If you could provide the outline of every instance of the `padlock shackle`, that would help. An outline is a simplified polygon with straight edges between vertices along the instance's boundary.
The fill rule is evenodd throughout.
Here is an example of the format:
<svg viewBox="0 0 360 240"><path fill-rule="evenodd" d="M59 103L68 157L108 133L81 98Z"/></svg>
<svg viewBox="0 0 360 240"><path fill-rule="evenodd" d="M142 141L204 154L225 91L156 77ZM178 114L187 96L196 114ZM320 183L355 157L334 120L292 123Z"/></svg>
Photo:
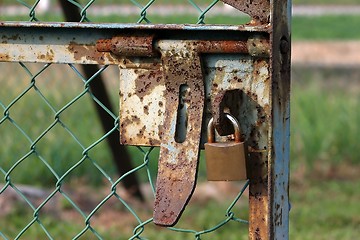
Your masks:
<svg viewBox="0 0 360 240"><path fill-rule="evenodd" d="M234 130L235 143L236 142L241 142L240 124L239 123L237 119L235 117L228 113L224 113L228 120L229 119L233 126ZM208 143L214 143L215 141L215 129L213 121L214 121L212 117L209 121L207 128L207 137Z"/></svg>

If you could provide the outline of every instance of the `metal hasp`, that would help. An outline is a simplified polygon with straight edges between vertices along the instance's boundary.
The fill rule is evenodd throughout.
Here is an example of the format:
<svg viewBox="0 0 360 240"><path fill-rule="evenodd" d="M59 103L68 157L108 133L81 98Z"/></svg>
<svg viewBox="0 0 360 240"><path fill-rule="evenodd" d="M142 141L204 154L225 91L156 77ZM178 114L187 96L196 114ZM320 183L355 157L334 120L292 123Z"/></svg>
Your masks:
<svg viewBox="0 0 360 240"><path fill-rule="evenodd" d="M160 146L160 153L158 165L158 172L156 186L156 197L154 205L154 214L153 219L155 224L167 226L171 226L175 224L189 199L195 186L201 134L201 125L203 116L204 102L204 87L200 57L193 44L173 41L159 43L163 68L163 74L165 81L165 90L164 95L166 100L165 105L166 110L162 130L162 140ZM181 129L177 126L178 112L179 104L183 104L182 108L186 107L187 116L186 117L187 125L185 129ZM180 95L182 86L186 86L189 90L183 98L183 103L180 103ZM176 131L180 131L185 132L186 137L180 141L176 139Z"/></svg>
<svg viewBox="0 0 360 240"><path fill-rule="evenodd" d="M125 144L143 145L142 138L148 144L152 145L156 144L160 145L160 155L158 165L158 171L156 187L156 197L154 207L154 223L163 226L173 226L179 219L181 214L190 198L195 187L203 120L203 114L205 107L205 90L201 54L251 54L256 57L261 55L268 56L267 49L267 42L251 38L243 40L154 40L154 36L130 37L123 37L119 36L108 40L100 40L97 44L98 51L109 51L120 56L132 56L151 57L156 56L156 50L161 54L161 68L157 68L158 64L153 65L150 70L133 67L137 78L120 88L121 103L120 108L121 124L121 141ZM145 138L141 135L154 132L144 124L149 121L158 120L163 117L161 124L155 122L154 125L160 130L155 134ZM153 101L159 101L155 106L164 105L164 110L159 114L160 109L155 110L151 106ZM124 81L132 79L124 76ZM151 112L159 116L149 116ZM136 112L139 108L145 112ZM133 133L137 135L131 135L131 128Z"/></svg>
<svg viewBox="0 0 360 240"><path fill-rule="evenodd" d="M115 37L109 40L102 40L98 42L98 51L110 51L114 54L125 55L136 52L143 57L151 57L156 56L156 52L160 53L161 63L153 60L153 64L141 62L136 63L125 62L121 70L120 103L121 141L124 144L137 145L160 145L160 152L156 189L156 197L154 207L154 223L164 226L173 226L179 219L195 188L200 146L202 135L203 115L204 109L211 109L212 95L217 88L228 88L221 78L217 84L206 74L206 79L203 73L208 67L203 68L202 54L214 55L219 54L240 54L246 56L269 58L268 41L260 35L255 37L245 35L237 40L170 40L154 39L158 36L126 37ZM214 86L206 91L205 84L209 86L211 80ZM232 80L230 86L237 89ZM209 104L204 104L206 99Z"/></svg>
<svg viewBox="0 0 360 240"><path fill-rule="evenodd" d="M198 154L206 139L206 124L212 116L217 132L226 136L226 129L221 129L223 110L231 113L241 124L242 139L246 139L248 145L249 159L247 168L250 181L249 194L249 240L288 239L289 220L289 134L290 112L290 20L291 0L256 0L250 1L222 0L247 14L252 18L250 24L235 26L189 25L169 25L62 23L0 23L0 62L26 62L88 64L107 64L118 65L120 70L120 140L122 144L146 146L161 146L154 221L162 225L171 225L175 224L189 199L195 185Z"/></svg>

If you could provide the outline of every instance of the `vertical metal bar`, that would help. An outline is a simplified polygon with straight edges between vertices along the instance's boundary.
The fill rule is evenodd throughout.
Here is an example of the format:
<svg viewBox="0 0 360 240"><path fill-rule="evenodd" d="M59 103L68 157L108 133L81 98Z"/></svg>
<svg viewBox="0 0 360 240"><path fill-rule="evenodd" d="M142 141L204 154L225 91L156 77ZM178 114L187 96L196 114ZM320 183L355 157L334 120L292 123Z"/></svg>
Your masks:
<svg viewBox="0 0 360 240"><path fill-rule="evenodd" d="M270 74L271 86L270 101L269 134L268 138L269 148L265 151L256 151L250 152L249 171L250 178L249 199L250 208L249 211L249 239L253 240L282 239L288 239L289 235L289 151L290 97L290 30L291 0L271 0L270 22L272 30L270 36L271 49L270 66Z"/></svg>
<svg viewBox="0 0 360 240"><path fill-rule="evenodd" d="M270 226L269 239L289 239L289 169L290 125L290 67L291 63L290 52L291 39L290 32L291 6L291 0L279 0L273 2L271 19L273 28L271 37L272 47L272 56L271 61L272 69L271 73L272 81L272 126L271 137L272 141L271 150L271 157L269 163L269 181L270 185L269 189L270 199Z"/></svg>

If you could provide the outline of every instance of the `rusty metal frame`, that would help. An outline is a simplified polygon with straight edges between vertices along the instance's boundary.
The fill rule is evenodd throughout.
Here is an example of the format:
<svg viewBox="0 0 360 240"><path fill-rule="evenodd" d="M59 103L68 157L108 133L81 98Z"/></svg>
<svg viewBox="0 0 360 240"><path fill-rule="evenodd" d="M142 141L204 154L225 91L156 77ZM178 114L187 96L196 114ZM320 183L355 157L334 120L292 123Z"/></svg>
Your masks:
<svg viewBox="0 0 360 240"><path fill-rule="evenodd" d="M291 0L284 0L282 1L272 1L271 8L271 19L272 29L271 38L272 52L271 63L272 95L271 99L272 103L272 116L270 141L272 141L269 158L268 180L269 186L269 223L267 237L270 239L289 239L289 213L290 209L289 196L289 179L290 175L289 171L290 157L289 151L290 147L290 96L291 36Z"/></svg>
<svg viewBox="0 0 360 240"><path fill-rule="evenodd" d="M54 63L100 64L111 65L117 65L123 63L124 58L118 57L109 52L98 51L97 41L101 39L110 39L115 36L127 35L141 35L146 34L150 35L154 34L163 39L183 39L186 31L188 40L195 39L213 40L220 39L238 39L240 33L244 34L255 33L267 33L271 32L271 28L267 25L245 26L247 25L235 26L183 25L168 24L166 25L159 24L155 25L147 24L105 24L83 23L47 23L35 22L31 23L27 22L0 22L0 61L9 62L23 61L21 62ZM211 31L217 34L211 36Z"/></svg>
<svg viewBox="0 0 360 240"><path fill-rule="evenodd" d="M133 71L140 66L144 69L159 69L162 63L152 50L144 49L149 55L126 58L119 56L115 53L102 48L106 41L99 44L99 39L112 39L117 36L143 36L145 41L151 36L165 41L170 40L204 42L213 41L213 43L227 41L236 41L246 43L243 52L239 51L234 55L229 55L229 60L221 61L224 55L217 53L203 61L203 66L209 68L207 75L213 78L213 82L205 81L205 96L213 105L217 104L215 99L211 99L211 95L221 95L221 91L234 90L235 95L231 92L224 93L228 101L243 101L244 97L249 100L246 104L236 105L236 109L230 109L241 121L245 122L242 131L250 140L248 171L250 180L249 199L250 203L249 234L249 239L288 239L289 219L289 136L290 110L290 32L291 0L275 0L273 1L264 1L269 8L269 20L261 14L255 24L236 26L182 25L101 24L77 23L44 23L4 22L0 23L0 62L28 62L94 64L112 64L119 65L121 69L127 69ZM244 65L241 70L230 72L226 78L222 72L226 70L228 64L238 60L237 54L241 54ZM239 81L238 77L250 72L258 74L258 78ZM213 111L207 104L205 110L205 118L208 120ZM235 1L224 1L240 9L244 8ZM220 83L219 74L224 78L229 80L228 85ZM263 41L253 49L248 43L256 43L256 39ZM152 141L143 145L160 145L160 141ZM255 117L251 120L241 117L244 113ZM215 67L211 67L213 62L222 63ZM239 100L238 89L243 89ZM261 90L255 88L260 85ZM223 45L220 50L225 50ZM231 86L230 90L225 86ZM251 106L251 111L247 110Z"/></svg>

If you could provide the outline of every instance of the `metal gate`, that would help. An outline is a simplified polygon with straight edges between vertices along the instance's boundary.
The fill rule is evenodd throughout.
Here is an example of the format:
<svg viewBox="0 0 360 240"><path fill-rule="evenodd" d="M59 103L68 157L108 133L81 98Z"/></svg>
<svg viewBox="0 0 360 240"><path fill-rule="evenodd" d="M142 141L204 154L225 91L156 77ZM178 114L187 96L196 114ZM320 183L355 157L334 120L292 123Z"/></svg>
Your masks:
<svg viewBox="0 0 360 240"><path fill-rule="evenodd" d="M205 238L212 232L211 239L216 239L217 229L225 229L232 223L238 224L239 231L233 234L235 240L248 233L249 239L288 239L289 197L288 193L289 179L290 21L291 0L269 0L239 1L233 0L213 1L205 7L200 7L193 1L189 1L199 14L197 24L151 24L147 14L157 1L149 1L144 4L134 1L128 1L140 9L140 17L137 24L112 24L89 23L88 12L95 0L83 5L75 1L58 1L62 4L78 8L78 20L66 15L66 20L79 21L83 23L57 22L39 22L36 13L40 0L31 5L22 2L29 10L30 22L0 22L0 65L24 69L27 83L14 90L5 86L0 98L0 104L3 114L0 120L1 141L5 149L12 148L16 154L2 149L0 165L0 174L3 179L0 186L0 205L7 206L3 201L10 201L9 195L16 196L32 213L32 217L24 220L23 225L16 234L0 226L0 236L6 239L25 238L32 228L39 228L44 237L52 239L63 235L48 230L49 223L46 217L54 203L61 198L67 208L74 209L83 221L83 228L72 235L74 239L85 238L104 239L106 234L94 224L94 220L106 205L119 205L136 220L137 225L124 227L133 229L132 234L124 234L125 230L118 229L119 239L145 239L148 229L158 225L166 226L168 231L175 233L184 233L183 237ZM228 141L231 130L224 113L231 113L240 123L241 137L246 140L249 159L247 163L248 180L238 187L238 192L225 211L225 216L214 225L203 227L180 227L191 215L186 215L197 181L200 152L207 138L206 124L213 118L218 141ZM73 184L69 179L81 170L86 171L85 165L95 170L109 188L90 209L85 209L67 189L66 183ZM61 65L73 73L71 78L80 79L83 89L75 94L71 91L72 87L71 80L66 87L70 97L61 104L45 92L52 87L51 80L55 75L47 76L48 87L40 86L42 76ZM39 180L43 171L50 173L53 179L52 189L45 193L40 202L30 198L21 183L33 184L33 179L27 178L21 182L21 173L16 173L22 168L41 168ZM206 25L205 15L223 2L250 16L250 22L240 25ZM113 66L118 66L119 87L111 86L110 92L120 93L118 98L120 105L119 112L113 111L100 76ZM139 212L144 202L135 174L140 174L151 186L153 206L147 206L146 210L154 208L153 218ZM106 140L115 157L122 176L115 177L104 169L97 151L104 151ZM78 112L71 110L75 104L83 104L85 97L94 102L101 121L97 123L94 116L79 116L70 123L68 117ZM66 162L66 157L54 158L56 154L67 150L66 137L75 145L77 156L62 168L59 162ZM233 209L237 202L247 200L242 197L248 187L248 219ZM126 162L128 152L121 145L137 146L134 150L142 155L142 162ZM82 138L83 132L91 132L96 124L102 125L105 133L91 140ZM150 153L159 148L158 167L156 185L151 166ZM3 77L1 84L12 84L8 81L18 81L12 72ZM38 104L45 105L46 111L35 111ZM135 196L139 201L129 202L128 194ZM67 98L65 93L60 92L58 98ZM8 218L5 209L0 218ZM57 74L66 74L63 67ZM192 214L199 214L194 208ZM127 193L122 191L124 185Z"/></svg>

